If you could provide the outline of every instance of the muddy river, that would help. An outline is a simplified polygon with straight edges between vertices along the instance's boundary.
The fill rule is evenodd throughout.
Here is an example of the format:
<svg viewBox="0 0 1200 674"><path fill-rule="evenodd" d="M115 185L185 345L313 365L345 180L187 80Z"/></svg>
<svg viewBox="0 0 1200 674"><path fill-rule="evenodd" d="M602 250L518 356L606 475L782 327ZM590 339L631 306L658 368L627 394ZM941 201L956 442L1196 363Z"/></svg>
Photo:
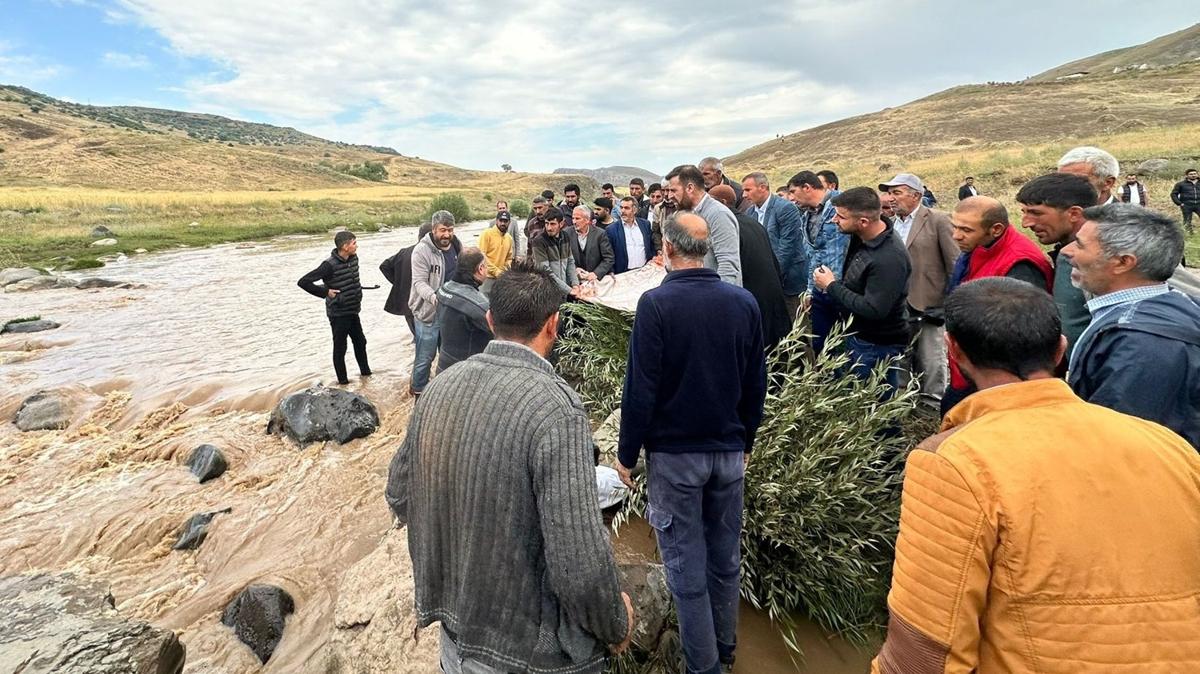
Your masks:
<svg viewBox="0 0 1200 674"><path fill-rule="evenodd" d="M66 391L75 408L67 430L21 433L10 423L0 424L0 574L36 571L72 571L105 579L122 613L175 630L187 647L187 672L436 672L436 639L411 640L411 576L403 534L394 531L382 496L388 461L403 435L412 402L404 395L412 357L411 338L402 318L381 311L389 286L377 269L379 262L415 240L414 228L359 236L362 283L384 287L365 292L362 320L375 377L359 381L350 355L351 388L375 401L383 421L379 432L344 446L314 444L302 450L264 432L268 412L283 395L318 382L331 383L330 338L322 302L299 289L294 282L329 254L332 237L285 237L267 242L188 249L131 257L77 277L98 276L140 284L134 289L57 290L0 294L0 321L34 314L63 323L57 331L0 337L0 419L11 419L23 398L45 388ZM810 626L800 637L807 656L799 670L792 664L780 636L765 617L744 606L741 622L738 672L865 672L869 657ZM264 666L220 624L220 612L234 594L252 581L277 584L291 592L298 606L272 659ZM196 445L212 442L224 451L231 467L223 477L200 486L181 464ZM229 507L233 512L218 516L197 551L172 552L179 526L192 514ZM644 526L631 524L616 541L622 557L652 556L653 542ZM478 223L459 228L459 237L471 244L483 226Z"/></svg>

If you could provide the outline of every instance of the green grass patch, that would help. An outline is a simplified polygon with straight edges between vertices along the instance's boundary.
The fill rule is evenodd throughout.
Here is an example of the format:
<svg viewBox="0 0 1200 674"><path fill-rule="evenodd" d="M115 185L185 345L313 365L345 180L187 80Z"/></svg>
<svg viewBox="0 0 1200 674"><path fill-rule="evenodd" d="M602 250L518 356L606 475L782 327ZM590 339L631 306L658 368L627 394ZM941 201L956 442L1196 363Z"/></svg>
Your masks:
<svg viewBox="0 0 1200 674"><path fill-rule="evenodd" d="M41 315L34 315L32 316L22 317L10 320L5 323L6 326L14 324L32 322L41 320Z"/></svg>

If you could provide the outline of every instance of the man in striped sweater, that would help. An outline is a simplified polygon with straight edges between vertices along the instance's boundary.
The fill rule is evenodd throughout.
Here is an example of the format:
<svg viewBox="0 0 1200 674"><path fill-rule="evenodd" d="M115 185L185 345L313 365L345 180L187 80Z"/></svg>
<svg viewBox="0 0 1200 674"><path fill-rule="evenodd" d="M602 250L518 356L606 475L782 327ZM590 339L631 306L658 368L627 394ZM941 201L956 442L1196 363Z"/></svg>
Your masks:
<svg viewBox="0 0 1200 674"><path fill-rule="evenodd" d="M406 525L413 564L418 625L440 622L443 672L600 673L608 652L624 650L632 635L633 616L629 598L620 592L613 551L599 511L590 425L578 396L546 360L557 335L562 291L548 271L520 262L494 282L488 319L496 338L482 352L450 368L429 385L416 406L404 442L391 462L386 497L397 518Z"/></svg>

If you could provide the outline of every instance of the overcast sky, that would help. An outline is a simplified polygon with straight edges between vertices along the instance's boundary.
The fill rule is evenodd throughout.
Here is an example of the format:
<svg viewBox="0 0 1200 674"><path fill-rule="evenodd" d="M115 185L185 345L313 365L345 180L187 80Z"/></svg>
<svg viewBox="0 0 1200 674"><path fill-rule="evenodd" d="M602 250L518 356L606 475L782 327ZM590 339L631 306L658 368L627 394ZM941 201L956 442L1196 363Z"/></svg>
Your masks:
<svg viewBox="0 0 1200 674"><path fill-rule="evenodd" d="M392 146L401 152L469 168L497 170L503 162L527 171L626 164L658 171L711 154L724 156L774 137L845 117L893 106L958 84L1017 80L1074 59L1146 41L1200 22L1200 2L1050 0L982 3L903 0L797 0L768 3L711 2L595 3L504 0L447 3L376 0L0 0L0 83L23 85L60 98L101 105L144 105L203 112L288 126L332 140Z"/></svg>

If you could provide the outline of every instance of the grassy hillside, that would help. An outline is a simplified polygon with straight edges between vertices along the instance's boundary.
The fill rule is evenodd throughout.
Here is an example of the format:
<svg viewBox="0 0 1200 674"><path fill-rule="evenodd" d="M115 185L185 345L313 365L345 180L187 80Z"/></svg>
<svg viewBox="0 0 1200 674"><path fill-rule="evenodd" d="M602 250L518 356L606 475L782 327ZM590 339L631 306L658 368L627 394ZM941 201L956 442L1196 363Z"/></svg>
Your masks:
<svg viewBox="0 0 1200 674"><path fill-rule="evenodd" d="M1084 75L1091 76L1109 74L1116 69L1135 69L1144 66L1148 68L1200 60L1200 23L1190 27L1137 46L1113 50L1071 62L1044 72L1029 79L1030 82L1054 81L1060 78Z"/></svg>

